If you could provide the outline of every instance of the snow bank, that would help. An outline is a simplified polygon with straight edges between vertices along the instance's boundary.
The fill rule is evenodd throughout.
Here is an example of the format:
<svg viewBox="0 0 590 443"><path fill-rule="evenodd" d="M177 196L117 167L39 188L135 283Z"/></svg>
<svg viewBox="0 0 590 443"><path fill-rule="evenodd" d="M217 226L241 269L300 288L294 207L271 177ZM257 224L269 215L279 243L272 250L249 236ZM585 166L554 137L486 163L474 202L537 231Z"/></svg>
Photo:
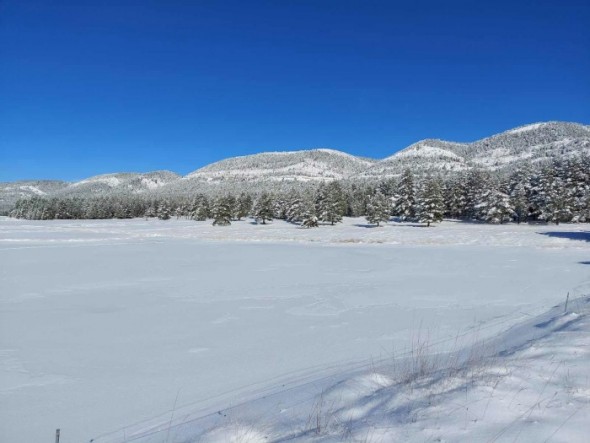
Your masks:
<svg viewBox="0 0 590 443"><path fill-rule="evenodd" d="M403 441L412 442L435 441L546 441L585 442L590 431L590 392L587 375L590 370L590 345L587 338L590 333L590 296L573 300L567 313L561 304L543 314L513 327L496 337L454 352L435 355L419 355L419 348L413 349L411 354L389 361L385 359L362 368L320 379L237 405L231 405L214 413L198 418L190 415L146 428L128 429L128 441L147 442L178 441L235 442L290 441ZM97 439L97 443L120 441L115 434Z"/></svg>

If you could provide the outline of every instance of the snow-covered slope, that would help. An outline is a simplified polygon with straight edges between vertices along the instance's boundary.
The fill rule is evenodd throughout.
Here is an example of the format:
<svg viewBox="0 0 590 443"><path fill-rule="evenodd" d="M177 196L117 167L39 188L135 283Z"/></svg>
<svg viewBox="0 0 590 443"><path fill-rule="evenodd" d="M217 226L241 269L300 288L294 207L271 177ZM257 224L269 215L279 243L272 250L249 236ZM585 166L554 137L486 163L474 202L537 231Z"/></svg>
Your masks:
<svg viewBox="0 0 590 443"><path fill-rule="evenodd" d="M465 156L475 164L490 169L498 169L524 160L534 162L563 157L582 152L590 153L590 127L574 123L558 122L547 122L523 126L470 144L464 151Z"/></svg>
<svg viewBox="0 0 590 443"><path fill-rule="evenodd" d="M581 124L562 122L545 122L532 124L513 129L472 143L458 143L439 140L424 140L410 146L381 161L359 174L359 178L375 178L379 179L398 176L406 167L418 174L460 171L476 167L492 170L510 167L524 161L537 162L566 157L576 153L590 153L590 127Z"/></svg>
<svg viewBox="0 0 590 443"><path fill-rule="evenodd" d="M465 158L455 152L467 145L432 139L427 139L414 144L377 163L371 167L359 174L359 178L382 179L397 176L405 169L408 168L417 173L439 172L446 171L461 171L469 168Z"/></svg>
<svg viewBox="0 0 590 443"><path fill-rule="evenodd" d="M30 195L58 195L75 196L104 195L126 193L154 193L171 195L190 194L197 192L237 192L284 191L294 186L310 186L322 181L347 179L376 181L398 176L404 169L409 168L416 174L442 174L468 170L475 167L491 170L509 168L525 161L533 163L571 156L576 153L590 153L590 126L564 122L547 122L527 125L470 143L459 143L433 139L422 140L380 161L357 157L333 149L321 149L286 152L269 152L227 159L208 165L183 177L168 171L158 171L141 174L137 173L121 173L101 175L70 184L59 182L20 182L0 184L0 209L9 208L20 197ZM46 187L41 183L53 183Z"/></svg>
<svg viewBox="0 0 590 443"><path fill-rule="evenodd" d="M118 173L99 175L73 183L57 192L59 195L78 196L113 194L130 193L136 193L154 190L180 179L179 175L169 171L156 171L145 173Z"/></svg>
<svg viewBox="0 0 590 443"><path fill-rule="evenodd" d="M302 182L341 179L345 179L352 175L359 173L372 165L375 161L359 158L333 149L317 149L313 150L286 152L271 152L232 158L217 162L200 169L186 176L186 179L210 182L215 182L231 180L236 181L298 181Z"/></svg>
<svg viewBox="0 0 590 443"><path fill-rule="evenodd" d="M14 205L18 199L27 197L38 196L46 196L54 193L68 186L67 182L52 180L31 180L27 181L5 182L0 183L0 212L10 210Z"/></svg>
<svg viewBox="0 0 590 443"><path fill-rule="evenodd" d="M268 389L257 398L201 416L180 411L169 419L127 430L133 441L140 443L199 441L204 442L332 442L351 441L386 442L489 441L502 442L525 441L585 442L590 431L590 404L588 380L590 362L587 336L590 332L590 296L583 296L567 306L561 304L546 312L514 326L496 337L447 353L434 354L434 347L423 339L416 339L412 349L400 355L305 382L298 386L288 385L275 391ZM120 443L126 440L113 434L97 439L96 443Z"/></svg>

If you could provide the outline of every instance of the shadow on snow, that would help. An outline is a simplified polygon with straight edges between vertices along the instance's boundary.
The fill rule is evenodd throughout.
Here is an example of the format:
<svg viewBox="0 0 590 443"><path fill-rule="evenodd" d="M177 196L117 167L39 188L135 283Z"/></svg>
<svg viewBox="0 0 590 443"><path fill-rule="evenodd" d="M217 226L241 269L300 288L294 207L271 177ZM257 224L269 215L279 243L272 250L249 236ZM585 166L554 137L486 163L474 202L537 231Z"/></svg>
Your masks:
<svg viewBox="0 0 590 443"><path fill-rule="evenodd" d="M539 233L550 237L561 238L590 242L590 231L576 232L551 231L549 232Z"/></svg>

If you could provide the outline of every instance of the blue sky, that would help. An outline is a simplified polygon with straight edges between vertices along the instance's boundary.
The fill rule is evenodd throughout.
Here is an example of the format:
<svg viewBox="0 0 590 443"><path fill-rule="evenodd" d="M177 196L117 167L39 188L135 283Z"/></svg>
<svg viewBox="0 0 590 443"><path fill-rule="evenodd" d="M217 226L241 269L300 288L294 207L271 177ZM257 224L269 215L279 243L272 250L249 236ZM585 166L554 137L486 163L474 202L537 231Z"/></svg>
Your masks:
<svg viewBox="0 0 590 443"><path fill-rule="evenodd" d="M52 1L2 0L0 6L0 180L39 178L74 180L101 173L166 169L184 174L222 158L265 151L330 147L358 155L382 158L422 138L434 137L467 142L516 126L537 121L564 120L590 124L590 1L327 1L172 1Z"/></svg>

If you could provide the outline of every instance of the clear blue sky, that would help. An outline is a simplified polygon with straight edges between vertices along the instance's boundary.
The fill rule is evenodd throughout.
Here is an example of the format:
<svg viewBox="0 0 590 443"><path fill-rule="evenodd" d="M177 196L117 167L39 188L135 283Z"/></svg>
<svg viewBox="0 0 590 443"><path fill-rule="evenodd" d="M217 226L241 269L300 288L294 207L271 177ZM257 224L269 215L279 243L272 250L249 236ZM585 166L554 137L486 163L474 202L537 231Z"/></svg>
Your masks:
<svg viewBox="0 0 590 443"><path fill-rule="evenodd" d="M382 158L422 138L434 137L460 141L474 140L516 126L537 121L564 120L590 124L590 1L372 1L368 0L256 1L167 1L1 0L0 11L0 180L47 178L73 180L108 172L167 169L184 174L222 158L264 151L330 147L358 155Z"/></svg>

